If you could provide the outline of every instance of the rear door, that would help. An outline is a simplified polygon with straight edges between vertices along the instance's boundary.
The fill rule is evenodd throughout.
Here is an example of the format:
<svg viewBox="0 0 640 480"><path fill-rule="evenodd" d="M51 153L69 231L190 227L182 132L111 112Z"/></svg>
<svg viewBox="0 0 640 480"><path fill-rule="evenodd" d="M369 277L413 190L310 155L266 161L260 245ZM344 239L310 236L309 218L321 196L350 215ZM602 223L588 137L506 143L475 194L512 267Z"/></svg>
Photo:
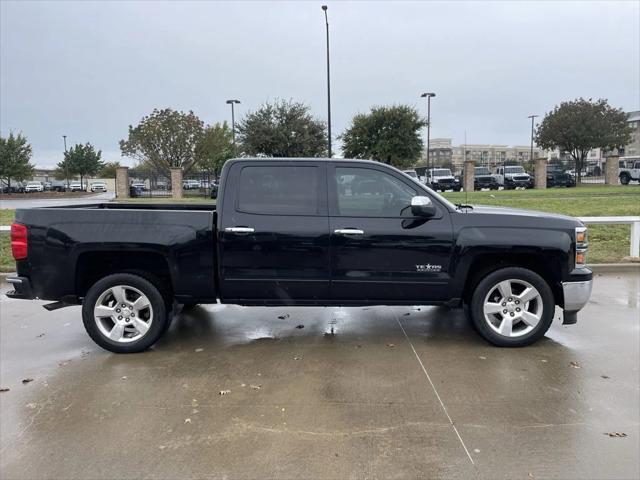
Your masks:
<svg viewBox="0 0 640 480"><path fill-rule="evenodd" d="M230 169L227 177L218 234L221 287L221 296L227 303L260 304L306 304L321 303L329 298L330 269L329 262L329 236L327 210L326 167L325 162L301 161L273 161L265 160L236 162Z"/></svg>
<svg viewBox="0 0 640 480"><path fill-rule="evenodd" d="M438 212L432 219L412 217L410 203L413 196L427 194L419 185L387 168L368 164L357 166L352 163L336 163L328 167L332 278L331 295L335 303L398 303L434 301L446 298L453 244L450 213L434 199Z"/></svg>

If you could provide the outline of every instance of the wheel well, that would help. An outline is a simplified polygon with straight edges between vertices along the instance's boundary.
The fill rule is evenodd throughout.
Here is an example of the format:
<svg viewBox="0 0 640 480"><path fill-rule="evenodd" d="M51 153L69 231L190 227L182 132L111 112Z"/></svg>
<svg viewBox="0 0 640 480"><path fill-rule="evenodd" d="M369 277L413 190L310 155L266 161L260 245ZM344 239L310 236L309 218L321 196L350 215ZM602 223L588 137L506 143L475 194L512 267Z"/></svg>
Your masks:
<svg viewBox="0 0 640 480"><path fill-rule="evenodd" d="M155 285L166 299L174 297L169 267L165 257L158 253L146 252L99 251L101 252L89 252L79 255L76 271L76 291L78 296L84 297L91 286L107 275L118 273L130 273L138 275L146 279Z"/></svg>
<svg viewBox="0 0 640 480"><path fill-rule="evenodd" d="M553 257L546 257L541 261L540 255L524 254L509 254L509 258L505 259L503 254L492 254L488 255L483 255L473 260L469 268L468 273L463 292L463 299L465 303L469 303L474 289L477 284L490 273L503 268L512 267L516 267L525 268L535 272L545 280L553 292L555 303L558 305L563 305L563 295L561 283L557 280L561 277L558 264Z"/></svg>

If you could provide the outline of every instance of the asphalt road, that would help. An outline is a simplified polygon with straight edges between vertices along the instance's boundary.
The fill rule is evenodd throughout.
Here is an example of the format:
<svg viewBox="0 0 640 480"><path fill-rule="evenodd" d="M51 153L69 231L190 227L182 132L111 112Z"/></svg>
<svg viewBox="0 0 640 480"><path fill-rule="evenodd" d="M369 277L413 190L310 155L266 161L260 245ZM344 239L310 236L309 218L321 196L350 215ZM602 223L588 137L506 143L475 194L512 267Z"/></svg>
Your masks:
<svg viewBox="0 0 640 480"><path fill-rule="evenodd" d="M33 208L89 204L103 202L107 202L115 198L114 192L106 192L97 194L78 197L56 198L43 199L31 197L27 194L22 199L0 199L0 209Z"/></svg>
<svg viewBox="0 0 640 480"><path fill-rule="evenodd" d="M11 390L0 394L0 479L227 478L293 479L310 478L483 478L555 478L640 478L640 351L640 274L597 275L592 299L575 326L554 325L545 340L524 349L500 349L489 346L472 331L461 312L440 308L244 308L236 306L209 306L178 316L166 337L152 351L135 355L113 355L96 347L83 332L78 306L47 313L35 302L0 300L0 386Z"/></svg>

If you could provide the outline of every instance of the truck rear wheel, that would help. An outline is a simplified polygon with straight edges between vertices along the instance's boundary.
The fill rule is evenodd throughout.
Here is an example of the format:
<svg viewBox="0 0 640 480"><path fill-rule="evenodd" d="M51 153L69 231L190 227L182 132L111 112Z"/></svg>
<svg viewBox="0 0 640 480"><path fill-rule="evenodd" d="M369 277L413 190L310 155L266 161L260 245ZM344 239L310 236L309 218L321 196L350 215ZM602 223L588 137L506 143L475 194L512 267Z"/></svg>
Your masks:
<svg viewBox="0 0 640 480"><path fill-rule="evenodd" d="M531 270L515 267L510 267L494 271L478 283L472 295L469 310L475 328L485 339L496 346L507 347L519 347L528 345L543 337L553 321L555 303L552 291L544 279Z"/></svg>
<svg viewBox="0 0 640 480"><path fill-rule="evenodd" d="M84 326L90 337L102 348L115 353L134 353L144 351L156 342L165 332L169 321L165 302L158 288L148 280L137 275L126 273L120 273L107 276L95 283L89 290L83 301L82 313Z"/></svg>

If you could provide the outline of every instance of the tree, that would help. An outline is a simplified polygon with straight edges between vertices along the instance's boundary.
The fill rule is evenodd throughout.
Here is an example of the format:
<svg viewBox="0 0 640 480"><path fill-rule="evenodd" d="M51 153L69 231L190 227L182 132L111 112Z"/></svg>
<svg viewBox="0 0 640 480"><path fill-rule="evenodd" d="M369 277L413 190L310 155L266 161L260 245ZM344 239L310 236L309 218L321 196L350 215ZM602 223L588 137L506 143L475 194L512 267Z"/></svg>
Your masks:
<svg viewBox="0 0 640 480"><path fill-rule="evenodd" d="M160 110L154 109L150 115L144 117L136 127L129 126L128 139L119 141L122 155L130 156L140 162L148 162L166 176L170 174L169 167L181 167L186 173L198 163L197 148L201 141L204 133L204 124L191 110L187 113L166 109Z"/></svg>
<svg viewBox="0 0 640 480"><path fill-rule="evenodd" d="M84 145L78 143L65 152L64 160L58 163L57 170L62 173L67 171L68 166L68 173L74 175L79 175L81 184L84 189L84 177L89 176L93 176L102 170L104 164L101 160L101 151L96 152L94 148L89 142Z"/></svg>
<svg viewBox="0 0 640 480"><path fill-rule="evenodd" d="M351 125L341 136L343 144L343 152L346 158L367 158L376 160L402 169L410 167L416 163L419 158L423 148L423 142L420 135L420 129L426 126L426 121L420 117L416 109L405 105L385 107L373 107L369 114L359 114L353 117Z"/></svg>
<svg viewBox="0 0 640 480"><path fill-rule="evenodd" d="M247 114L237 125L238 138L244 154L251 155L273 157L320 157L327 154L326 145L327 141L326 126L324 122L313 117L308 106L302 103L294 102L290 100L264 104L258 111Z"/></svg>
<svg viewBox="0 0 640 480"><path fill-rule="evenodd" d="M116 169L121 166L120 161L114 161L110 162L105 162L98 176L105 178L116 178Z"/></svg>
<svg viewBox="0 0 640 480"><path fill-rule="evenodd" d="M536 144L545 149L559 149L561 153L569 153L574 160L576 165L577 183L581 182L581 172L584 166L584 161L590 149L598 148L609 150L622 147L631 141L632 130L628 123L626 114L623 110L611 107L605 98L594 101L580 98L572 101L563 102L552 111L546 114L536 133Z"/></svg>
<svg viewBox="0 0 640 480"><path fill-rule="evenodd" d="M0 179L6 181L7 187L11 188L11 179L21 181L32 176L34 167L30 162L32 151L31 145L27 141L26 137L19 133L17 136L10 132L7 138L0 136Z"/></svg>
<svg viewBox="0 0 640 480"><path fill-rule="evenodd" d="M233 136L231 130L226 122L221 124L217 123L205 128L202 140L197 148L197 155L199 159L198 166L207 171L212 172L217 176L226 161L234 156Z"/></svg>

